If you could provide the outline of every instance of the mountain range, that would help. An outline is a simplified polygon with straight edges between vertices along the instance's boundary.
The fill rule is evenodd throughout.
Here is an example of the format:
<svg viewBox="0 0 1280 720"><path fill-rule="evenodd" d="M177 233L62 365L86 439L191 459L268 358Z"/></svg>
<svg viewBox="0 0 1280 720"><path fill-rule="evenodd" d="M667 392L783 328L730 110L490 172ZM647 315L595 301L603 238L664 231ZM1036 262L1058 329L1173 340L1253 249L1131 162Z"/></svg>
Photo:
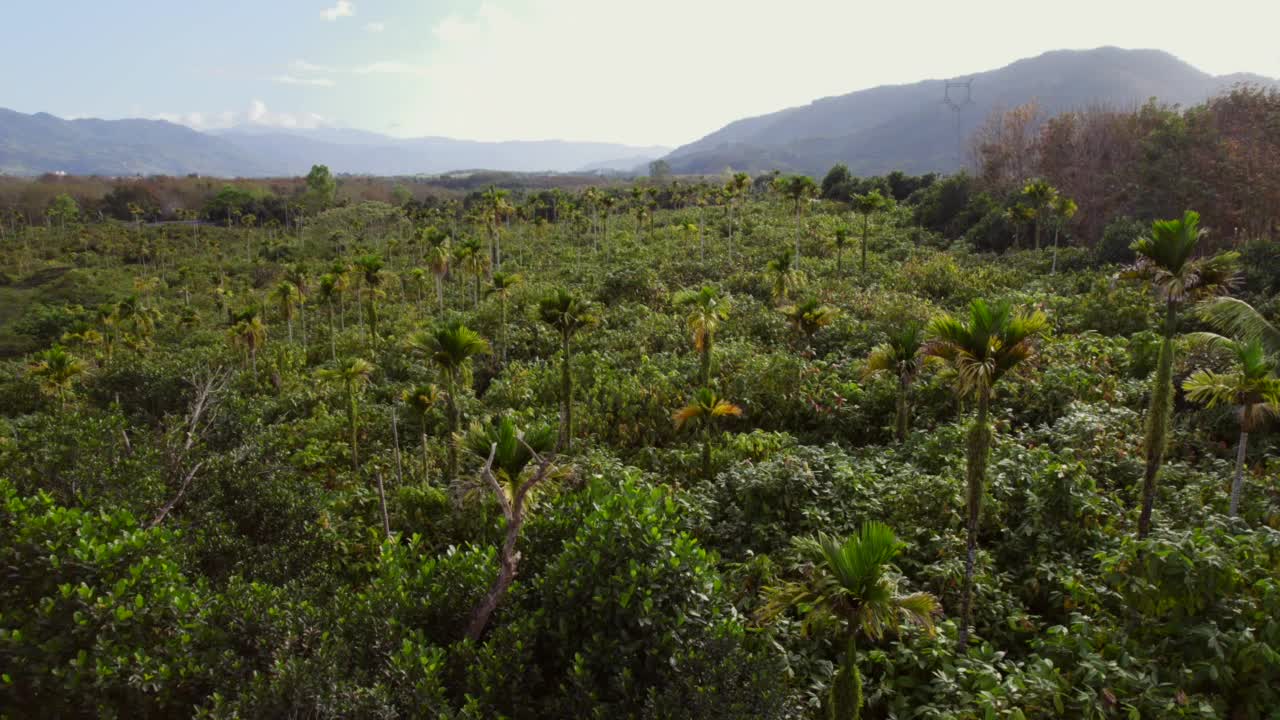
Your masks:
<svg viewBox="0 0 1280 720"><path fill-rule="evenodd" d="M813 101L807 105L736 121L702 138L676 149L665 158L674 172L685 174L718 173L728 167L753 173L775 169L819 175L838 162L845 162L855 175L876 175L898 169L913 173L955 170L963 166L967 148L963 140L957 145L957 113L944 103L948 82L937 78L906 85L882 86ZM960 137L967 138L994 111L1036 100L1045 116L1093 106L1134 107L1154 98L1163 103L1187 105L1201 102L1239 83L1276 86L1277 80L1247 73L1214 77L1165 52L1107 47L1081 51L1059 50L1015 62L1005 67L954 79L970 82L968 89L956 86L949 90L953 103L959 107Z"/></svg>
<svg viewBox="0 0 1280 720"><path fill-rule="evenodd" d="M573 172L642 171L649 160L663 157L677 174L714 174L730 168L752 172L779 170L820 175L837 162L845 162L856 175L874 175L898 169L913 173L955 170L963 165L965 138L994 111L1037 100L1044 115L1092 106L1132 107L1154 98L1166 104L1194 105L1239 83L1278 86L1277 80L1247 73L1214 77L1163 51L1107 47L1081 51L1059 50L961 78L969 86L949 88L943 80L874 87L735 122L677 149L554 140L540 141L482 142L433 137L402 139L360 130L329 128L302 130L250 126L206 133L160 120L61 119L45 113L30 115L0 108L0 174L29 175L53 172L88 175L198 175L259 177L305 174L313 164L322 163L339 173L379 175L431 174L471 169L523 172ZM958 113L942 101L947 92L961 109Z"/></svg>
<svg viewBox="0 0 1280 720"><path fill-rule="evenodd" d="M0 174L31 175L54 172L82 175L181 175L192 174L232 177L292 176L306 174L313 164L325 164L338 173L378 175L433 174L466 169L481 169L518 172L561 172L629 170L671 150L667 147L553 140L537 141L483 142L436 137L401 139L366 131L334 128L288 129L249 126L202 133L185 126L157 120L61 119L45 113L30 115L0 108Z"/></svg>

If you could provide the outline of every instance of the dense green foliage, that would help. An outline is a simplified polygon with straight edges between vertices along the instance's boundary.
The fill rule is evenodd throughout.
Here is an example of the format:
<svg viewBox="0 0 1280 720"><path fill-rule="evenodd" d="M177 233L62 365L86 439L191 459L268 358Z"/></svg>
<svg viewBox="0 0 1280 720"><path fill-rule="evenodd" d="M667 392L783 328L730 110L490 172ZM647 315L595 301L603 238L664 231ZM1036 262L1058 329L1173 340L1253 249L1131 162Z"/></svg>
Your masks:
<svg viewBox="0 0 1280 720"><path fill-rule="evenodd" d="M1071 207L1050 185L1029 180L1003 195L966 176L859 179L837 170L824 181L738 175L714 182L679 179L577 193L487 189L462 202L354 202L321 170L286 197L216 193L209 223L151 226L131 218L92 222L59 200L49 226L3 225L0 298L21 310L0 312L0 612L0 717L852 718L1273 718L1280 699L1280 448L1275 439L1277 278L1270 239L1241 245L1242 256L1197 254L1191 217L1154 226L1118 218L1098 237L1056 242ZM289 220L267 226L225 209L289 208ZM1150 532L1138 532L1148 474Z"/></svg>

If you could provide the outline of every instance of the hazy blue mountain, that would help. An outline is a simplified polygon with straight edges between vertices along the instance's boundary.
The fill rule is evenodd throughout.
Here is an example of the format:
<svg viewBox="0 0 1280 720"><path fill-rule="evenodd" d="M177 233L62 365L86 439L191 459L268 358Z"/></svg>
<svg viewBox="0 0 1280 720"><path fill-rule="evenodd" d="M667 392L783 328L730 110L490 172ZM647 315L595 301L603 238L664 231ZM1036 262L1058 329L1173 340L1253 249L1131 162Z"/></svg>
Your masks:
<svg viewBox="0 0 1280 720"><path fill-rule="evenodd" d="M0 109L0 173L27 175L55 172L107 175L163 174L178 175L193 173L215 176L264 176L305 174L313 164L324 163L337 173L384 175L432 174L463 169L479 169L521 172L572 172L589 165L634 157L657 158L671 148L553 140L541 141L478 142L435 137L400 139L367 131L332 128L303 130L250 127L203 133L173 123L149 120L65 120L43 113L31 115Z"/></svg>
<svg viewBox="0 0 1280 720"><path fill-rule="evenodd" d="M160 174L181 175L191 173L232 176L269 174L272 166L222 139L201 133L181 125L154 120L124 120L108 121L93 119L64 120L45 113L28 115L0 108L0 173L25 175L52 172L111 175Z"/></svg>
<svg viewBox="0 0 1280 720"><path fill-rule="evenodd" d="M776 169L820 175L837 162L845 162L855 174L877 174L899 169L910 172L949 171L959 167L956 114L943 103L945 82L937 78L906 85L878 87L816 100L808 105L736 121L705 137L675 150L666 158L676 173L718 173L727 167L754 172ZM1216 77L1203 72L1163 51L1108 48L1080 51L1054 51L972 76L971 103L960 113L960 132L966 139L995 109L1008 108L1036 99L1047 114L1099 105L1130 108L1153 97L1163 102L1186 105L1200 102L1236 83L1275 84L1275 80L1245 73ZM962 99L964 90L953 90L953 98Z"/></svg>

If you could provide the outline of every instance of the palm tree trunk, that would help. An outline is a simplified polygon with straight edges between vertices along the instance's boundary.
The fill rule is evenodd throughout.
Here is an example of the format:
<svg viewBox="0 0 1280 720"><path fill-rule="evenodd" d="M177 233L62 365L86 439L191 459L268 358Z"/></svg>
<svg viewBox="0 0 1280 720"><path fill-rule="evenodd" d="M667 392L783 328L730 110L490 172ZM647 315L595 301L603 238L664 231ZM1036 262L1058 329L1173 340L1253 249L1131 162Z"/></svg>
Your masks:
<svg viewBox="0 0 1280 720"><path fill-rule="evenodd" d="M355 392L353 387L349 385L348 390L349 401L348 406L348 418L349 420L353 470L358 470L359 465L358 454L358 433L356 420L357 412L357 404Z"/></svg>
<svg viewBox="0 0 1280 720"><path fill-rule="evenodd" d="M382 518L385 536L387 539L391 539L392 535L389 522L389 517L383 480L381 471L377 471L376 477Z"/></svg>
<svg viewBox="0 0 1280 720"><path fill-rule="evenodd" d="M857 665L857 654L855 636L855 631L850 630L845 652L829 691L828 700L828 717L832 720L858 720L861 716L861 711L864 701L861 675Z"/></svg>
<svg viewBox="0 0 1280 720"><path fill-rule="evenodd" d="M403 486L403 476L402 461L399 442L397 411L394 405L391 410L391 422L393 433L393 446L397 475L397 482L398 486Z"/></svg>
<svg viewBox="0 0 1280 720"><path fill-rule="evenodd" d="M712 439L710 427L711 420L709 417L704 419L706 426L703 431L702 464L703 477L708 484L712 481L712 466L711 445Z"/></svg>
<svg viewBox="0 0 1280 720"><path fill-rule="evenodd" d="M795 256L797 263L797 268L801 255L800 239L801 233L801 210L800 201L797 199L795 209L796 221L794 242Z"/></svg>
<svg viewBox="0 0 1280 720"><path fill-rule="evenodd" d="M865 275L867 268L867 247L869 236L869 213L864 214L864 229L861 246L861 272Z"/></svg>
<svg viewBox="0 0 1280 720"><path fill-rule="evenodd" d="M712 351L712 336L709 332L704 335L703 349L701 354L700 363L700 372L701 386L710 388L711 355Z"/></svg>
<svg viewBox="0 0 1280 720"><path fill-rule="evenodd" d="M1138 539L1145 538L1149 534L1158 474L1162 466L1167 444L1167 432L1172 414L1172 371L1174 359L1174 335L1176 328L1176 305L1172 302L1167 302L1164 332L1148 414L1145 443L1146 466L1144 471L1142 505L1138 526Z"/></svg>
<svg viewBox="0 0 1280 720"><path fill-rule="evenodd" d="M435 285L439 311L443 313L444 307L443 283L441 275L435 274Z"/></svg>
<svg viewBox="0 0 1280 720"><path fill-rule="evenodd" d="M421 431L421 449L423 465L421 481L426 481L430 464L428 449L428 441L426 429L426 415L424 412L421 417L422 428Z"/></svg>
<svg viewBox="0 0 1280 720"><path fill-rule="evenodd" d="M334 363L336 364L336 338L334 324L334 317L333 304L331 299L327 301L329 313L329 332L331 344L331 356Z"/></svg>
<svg viewBox="0 0 1280 720"><path fill-rule="evenodd" d="M972 592L978 542L979 519L985 483L986 467L991 441L991 432L988 422L990 390L983 389L979 391L977 413L968 437L966 477L967 508L966 529L966 553L964 582L961 601L961 625L958 636L959 651L963 652L967 644L972 623Z"/></svg>
<svg viewBox="0 0 1280 720"><path fill-rule="evenodd" d="M1229 515L1234 518L1238 516L1239 503L1242 492L1243 480L1243 473L1245 464L1249 432L1242 430L1239 437L1235 469L1230 498ZM1246 406L1243 411L1247 417L1250 408Z"/></svg>
<svg viewBox="0 0 1280 720"><path fill-rule="evenodd" d="M507 361L508 333L507 322L507 303L505 293L501 299L501 338L502 342L501 357L501 362L505 365Z"/></svg>
<svg viewBox="0 0 1280 720"><path fill-rule="evenodd" d="M447 384L448 402L448 415L449 435L446 439L447 461L450 481L456 480L458 469L458 463L457 450L453 436L458 432L459 418L455 395L456 382L451 378Z"/></svg>
<svg viewBox="0 0 1280 720"><path fill-rule="evenodd" d="M909 412L908 385L905 380L900 379L896 410L895 427L895 435L898 442L900 443L904 442L908 431L909 421Z"/></svg>
<svg viewBox="0 0 1280 720"><path fill-rule="evenodd" d="M562 335L563 349L563 356L561 386L561 431L560 444L564 447L566 452L570 449L572 434L572 407L571 396L572 390L571 367L571 345L569 332L565 330Z"/></svg>

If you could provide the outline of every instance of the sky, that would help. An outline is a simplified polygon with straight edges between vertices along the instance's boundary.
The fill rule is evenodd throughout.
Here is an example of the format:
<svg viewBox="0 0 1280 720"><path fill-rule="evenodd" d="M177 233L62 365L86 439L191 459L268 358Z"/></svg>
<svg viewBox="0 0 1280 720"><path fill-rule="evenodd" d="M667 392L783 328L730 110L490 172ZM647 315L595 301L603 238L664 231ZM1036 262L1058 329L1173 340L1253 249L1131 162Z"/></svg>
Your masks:
<svg viewBox="0 0 1280 720"><path fill-rule="evenodd" d="M877 85L962 76L1056 49L1104 46L1164 49L1213 75L1245 71L1280 78L1280 45L1273 38L1280 16L1277 0L1085 0L1053 5L1010 0L791 0L626 0L0 0L0 107L70 117L157 117L204 130L239 125L278 127L350 127L403 137L434 135L477 140L560 139L674 146L695 140L731 121Z"/></svg>

